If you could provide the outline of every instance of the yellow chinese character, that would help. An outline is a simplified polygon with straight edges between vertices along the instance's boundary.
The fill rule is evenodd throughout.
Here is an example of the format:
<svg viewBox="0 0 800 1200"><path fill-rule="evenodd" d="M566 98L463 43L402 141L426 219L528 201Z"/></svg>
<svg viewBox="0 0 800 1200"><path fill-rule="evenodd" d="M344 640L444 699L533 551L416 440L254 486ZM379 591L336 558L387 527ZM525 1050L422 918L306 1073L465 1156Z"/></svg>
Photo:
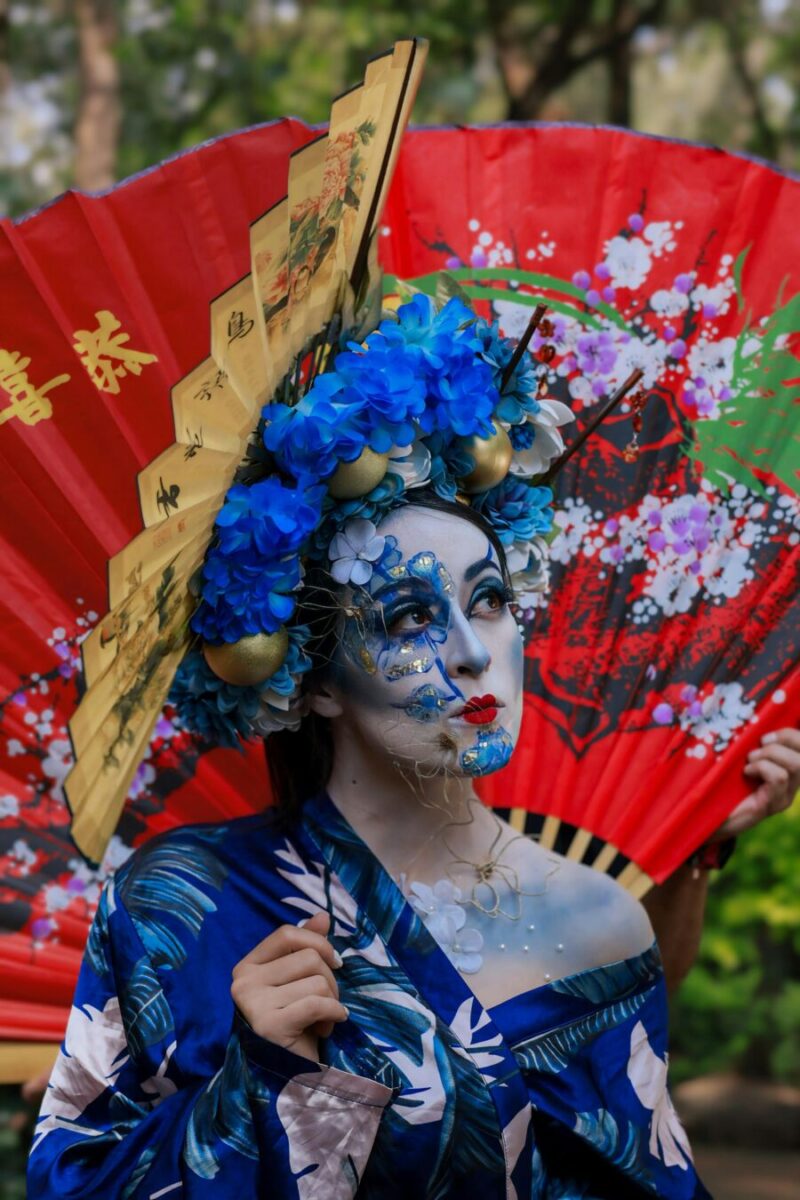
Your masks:
<svg viewBox="0 0 800 1200"><path fill-rule="evenodd" d="M19 418L25 425L33 426L42 420L52 418L52 403L47 397L47 392L69 380L69 374L62 374L37 387L32 384L28 376L27 369L31 362L30 357L24 357L17 351L6 351L0 347L0 391L7 393L10 403L0 411L0 425L14 417Z"/></svg>
<svg viewBox="0 0 800 1200"><path fill-rule="evenodd" d="M137 376L141 374L142 366L157 361L157 356L130 348L126 345L130 335L119 331L122 325L110 311L102 310L94 313L99 325L94 331L80 330L74 332L74 347L95 386L101 391L119 395L120 389L119 381L129 372Z"/></svg>

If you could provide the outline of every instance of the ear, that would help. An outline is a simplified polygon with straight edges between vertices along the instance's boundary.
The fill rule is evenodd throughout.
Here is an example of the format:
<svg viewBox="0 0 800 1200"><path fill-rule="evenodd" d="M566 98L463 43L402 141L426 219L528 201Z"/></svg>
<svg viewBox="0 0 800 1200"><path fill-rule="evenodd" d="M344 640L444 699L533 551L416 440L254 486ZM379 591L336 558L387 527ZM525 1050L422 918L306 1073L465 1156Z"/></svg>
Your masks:
<svg viewBox="0 0 800 1200"><path fill-rule="evenodd" d="M343 704L337 689L333 685L323 683L316 687L309 695L309 706L312 711L324 717L331 719L341 716L343 712Z"/></svg>

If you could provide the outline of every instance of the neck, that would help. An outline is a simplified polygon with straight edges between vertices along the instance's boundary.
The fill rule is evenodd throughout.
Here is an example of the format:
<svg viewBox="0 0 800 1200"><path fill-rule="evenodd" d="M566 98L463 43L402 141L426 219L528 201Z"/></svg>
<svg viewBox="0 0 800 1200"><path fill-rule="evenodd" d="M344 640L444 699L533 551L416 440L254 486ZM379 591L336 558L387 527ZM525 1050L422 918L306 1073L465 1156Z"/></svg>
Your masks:
<svg viewBox="0 0 800 1200"><path fill-rule="evenodd" d="M337 730L334 739L334 763L328 787L330 798L391 875L396 876L407 871L413 879L439 875L453 856L438 836L443 831L451 847L459 846L463 853L485 845L494 825L491 817L475 794L471 779L444 773L423 779L415 774L411 765L387 761L386 755L357 744L348 731Z"/></svg>

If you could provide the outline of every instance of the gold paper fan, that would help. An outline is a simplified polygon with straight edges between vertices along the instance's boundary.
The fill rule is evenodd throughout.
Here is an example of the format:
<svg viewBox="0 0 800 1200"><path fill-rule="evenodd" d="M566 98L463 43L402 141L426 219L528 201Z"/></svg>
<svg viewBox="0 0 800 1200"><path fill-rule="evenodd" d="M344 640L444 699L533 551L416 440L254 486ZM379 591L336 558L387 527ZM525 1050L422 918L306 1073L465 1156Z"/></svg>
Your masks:
<svg viewBox="0 0 800 1200"><path fill-rule="evenodd" d="M242 463L261 410L296 363L311 354L312 370L322 366L332 323L340 319L347 329L356 312L380 311L380 286L374 252L375 233L393 172L398 147L418 85L427 50L426 43L410 38L368 64L364 81L333 102L329 131L295 153L290 161L288 195L250 226L251 272L211 302L210 356L171 389L176 441L138 474L143 530L109 562L109 612L82 645L87 690L69 725L76 762L63 785L72 815L72 835L81 852L94 863L101 859L179 664L191 640L189 623L195 604L188 585L202 563L223 498Z"/></svg>

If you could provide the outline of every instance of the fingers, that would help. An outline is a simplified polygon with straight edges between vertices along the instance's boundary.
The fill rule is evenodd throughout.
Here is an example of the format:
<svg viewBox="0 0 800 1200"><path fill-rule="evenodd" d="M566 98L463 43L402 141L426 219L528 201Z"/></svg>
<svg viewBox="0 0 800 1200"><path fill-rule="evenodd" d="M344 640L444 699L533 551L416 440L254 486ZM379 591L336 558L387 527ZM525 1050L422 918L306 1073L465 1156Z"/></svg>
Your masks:
<svg viewBox="0 0 800 1200"><path fill-rule="evenodd" d="M349 1019L349 1010L337 1000L329 996L309 996L300 999L280 1011L280 1016L286 1024L289 1032L296 1030L298 1034L304 1032L308 1027L320 1022L338 1023Z"/></svg>
<svg viewBox="0 0 800 1200"><path fill-rule="evenodd" d="M299 1000L309 997L331 997L338 1001L338 988L334 981L333 990L327 979L320 975L300 979L284 985L271 989L271 994L266 998L270 1006L280 1010L290 1006Z"/></svg>
<svg viewBox="0 0 800 1200"><path fill-rule="evenodd" d="M749 776L756 776L774 787L787 788L790 780L790 770L779 761L775 761L772 757L768 758L764 757L748 763L744 769L744 773ZM779 748L775 747L772 752L776 752Z"/></svg>
<svg viewBox="0 0 800 1200"><path fill-rule="evenodd" d="M779 743L800 753L800 729L789 727L784 728L767 733L762 738L762 744L766 745Z"/></svg>
<svg viewBox="0 0 800 1200"><path fill-rule="evenodd" d="M748 764L766 761L774 762L784 767L789 775L800 772L800 750L796 750L786 744L772 743L756 749L748 753Z"/></svg>
<svg viewBox="0 0 800 1200"><path fill-rule="evenodd" d="M296 980L317 975L323 977L328 983L331 994L338 995L338 987L333 972L316 949L305 948L268 963L247 963L250 968L257 966L259 970L259 977L264 984L275 987L291 983Z"/></svg>
<svg viewBox="0 0 800 1200"><path fill-rule="evenodd" d="M316 1038L328 1037L336 1024L346 1021L349 1017L349 1010L333 997L312 995L298 999L284 1008L271 1012L268 1030L261 1034L266 1038L313 1059L316 1057Z"/></svg>
<svg viewBox="0 0 800 1200"><path fill-rule="evenodd" d="M237 964L238 968L246 964L271 962L304 949L315 949L332 970L341 965L341 958L327 940L323 933L313 926L309 928L313 921L315 925L324 917L326 930L329 918L327 913L315 915L307 925L303 927L284 925L280 927L263 940Z"/></svg>

